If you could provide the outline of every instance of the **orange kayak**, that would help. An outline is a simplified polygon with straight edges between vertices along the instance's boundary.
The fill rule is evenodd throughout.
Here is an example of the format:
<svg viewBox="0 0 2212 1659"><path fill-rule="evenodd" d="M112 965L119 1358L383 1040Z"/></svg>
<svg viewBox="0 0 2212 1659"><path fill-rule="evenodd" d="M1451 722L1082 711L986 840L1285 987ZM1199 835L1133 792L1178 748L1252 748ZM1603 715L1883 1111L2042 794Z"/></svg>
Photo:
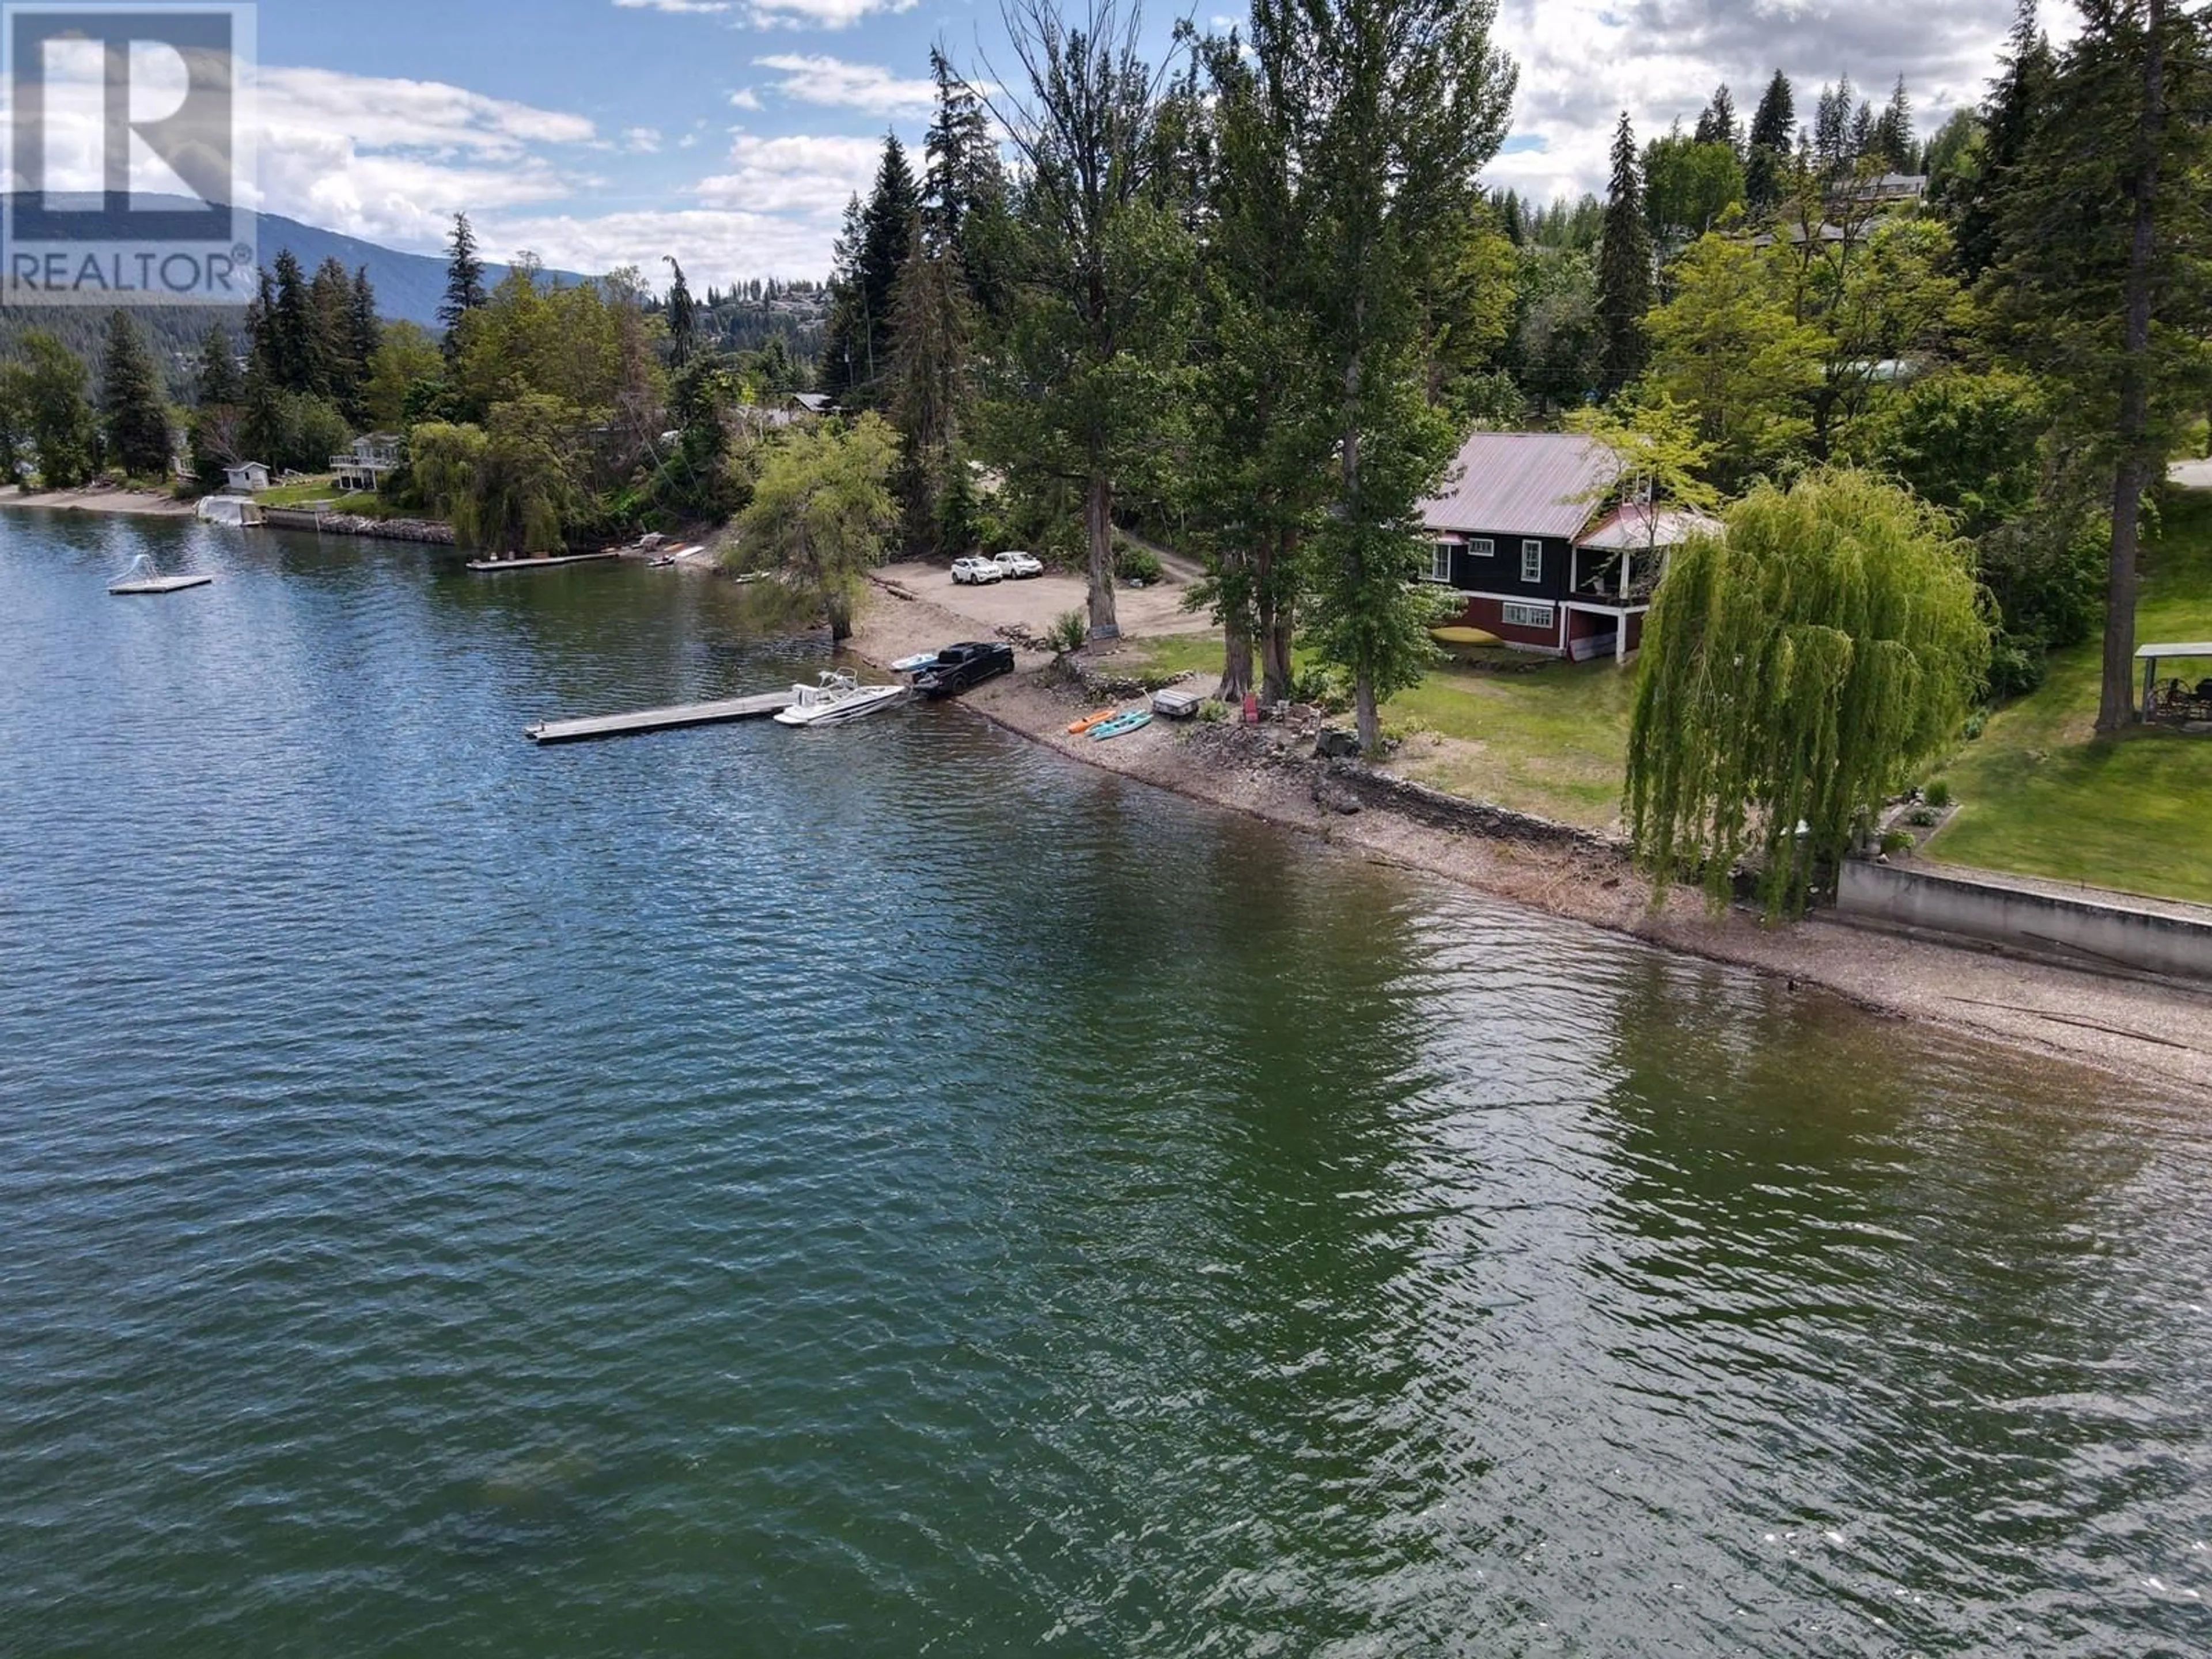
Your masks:
<svg viewBox="0 0 2212 1659"><path fill-rule="evenodd" d="M1066 729L1070 735L1082 735L1096 726L1117 717L1119 711L1114 708L1097 711L1069 725Z"/></svg>

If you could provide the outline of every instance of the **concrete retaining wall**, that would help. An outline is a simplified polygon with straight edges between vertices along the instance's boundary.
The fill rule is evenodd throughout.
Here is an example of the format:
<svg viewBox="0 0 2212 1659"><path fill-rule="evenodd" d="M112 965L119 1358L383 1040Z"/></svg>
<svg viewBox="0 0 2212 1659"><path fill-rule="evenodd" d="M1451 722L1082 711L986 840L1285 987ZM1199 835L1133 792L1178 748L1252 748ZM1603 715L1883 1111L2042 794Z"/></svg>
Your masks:
<svg viewBox="0 0 2212 1659"><path fill-rule="evenodd" d="M264 523L269 526L449 546L455 544L455 538L452 525L441 521L405 519L377 519L359 515L337 514L316 508L269 507L264 509Z"/></svg>
<svg viewBox="0 0 2212 1659"><path fill-rule="evenodd" d="M2059 896L1935 872L1850 860L1844 866L1836 908L1839 915L1893 926L1963 936L2073 963L2212 980L2212 923L2114 903Z"/></svg>

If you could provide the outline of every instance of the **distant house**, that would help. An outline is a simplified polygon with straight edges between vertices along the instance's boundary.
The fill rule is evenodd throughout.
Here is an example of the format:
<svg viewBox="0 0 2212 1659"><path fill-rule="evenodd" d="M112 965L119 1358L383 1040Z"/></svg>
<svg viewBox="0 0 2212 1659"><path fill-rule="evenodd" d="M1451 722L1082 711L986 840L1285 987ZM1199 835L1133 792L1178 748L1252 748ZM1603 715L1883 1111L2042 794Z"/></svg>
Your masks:
<svg viewBox="0 0 2212 1659"><path fill-rule="evenodd" d="M226 468L226 489L232 494L249 494L270 489L271 482L270 471L267 465L256 461L250 461Z"/></svg>
<svg viewBox="0 0 2212 1659"><path fill-rule="evenodd" d="M1479 629L1517 648L1580 660L1610 653L1620 662L1640 647L1643 625L1670 548L1717 526L1698 515L1637 502L1607 507L1605 503L1621 483L1620 463L1607 447L1582 434L1478 432L1463 444L1443 489L1422 506L1431 546L1429 580L1467 596L1455 624Z"/></svg>
<svg viewBox="0 0 2212 1659"><path fill-rule="evenodd" d="M398 434L373 433L354 440L350 451L331 457L335 487L343 491L375 491L386 476L398 468L402 438Z"/></svg>
<svg viewBox="0 0 2212 1659"><path fill-rule="evenodd" d="M837 412L834 399L826 394L796 392L787 395L785 406L795 415L819 417L826 416Z"/></svg>

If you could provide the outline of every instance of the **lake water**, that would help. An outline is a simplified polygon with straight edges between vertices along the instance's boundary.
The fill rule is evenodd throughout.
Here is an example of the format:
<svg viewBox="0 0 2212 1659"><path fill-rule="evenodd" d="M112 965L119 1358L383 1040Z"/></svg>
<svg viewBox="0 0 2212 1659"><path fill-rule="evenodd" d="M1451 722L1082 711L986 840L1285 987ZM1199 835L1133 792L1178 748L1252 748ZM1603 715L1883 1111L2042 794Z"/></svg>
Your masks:
<svg viewBox="0 0 2212 1659"><path fill-rule="evenodd" d="M744 726L538 752L527 721L783 684L819 655L745 635L726 588L689 574L605 567L484 580L416 548L13 514L0 520L0 1650L12 1656L2185 1654L2212 1644L2212 1126L2200 1112L1882 1022L1746 975L1516 911L1064 763L948 706L811 734ZM110 599L102 583L142 549L220 570L216 586L158 599Z"/></svg>

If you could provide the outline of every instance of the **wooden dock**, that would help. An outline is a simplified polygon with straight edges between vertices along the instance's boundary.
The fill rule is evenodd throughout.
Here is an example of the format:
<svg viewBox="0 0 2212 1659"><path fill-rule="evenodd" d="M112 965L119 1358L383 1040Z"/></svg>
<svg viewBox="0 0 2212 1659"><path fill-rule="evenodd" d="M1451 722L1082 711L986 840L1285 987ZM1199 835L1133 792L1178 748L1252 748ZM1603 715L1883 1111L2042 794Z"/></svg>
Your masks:
<svg viewBox="0 0 2212 1659"><path fill-rule="evenodd" d="M108 592L119 596L167 593L211 583L214 577L207 573L165 576L121 579L109 585Z"/></svg>
<svg viewBox="0 0 2212 1659"><path fill-rule="evenodd" d="M486 574L537 571L588 562L611 560L621 556L618 551L609 550L574 555L506 559L479 559L468 562L466 568L471 571Z"/></svg>
<svg viewBox="0 0 2212 1659"><path fill-rule="evenodd" d="M792 692L786 690L725 700L661 708L613 715L544 722L526 728L526 734L540 745L582 741L769 717L793 705Z"/></svg>

